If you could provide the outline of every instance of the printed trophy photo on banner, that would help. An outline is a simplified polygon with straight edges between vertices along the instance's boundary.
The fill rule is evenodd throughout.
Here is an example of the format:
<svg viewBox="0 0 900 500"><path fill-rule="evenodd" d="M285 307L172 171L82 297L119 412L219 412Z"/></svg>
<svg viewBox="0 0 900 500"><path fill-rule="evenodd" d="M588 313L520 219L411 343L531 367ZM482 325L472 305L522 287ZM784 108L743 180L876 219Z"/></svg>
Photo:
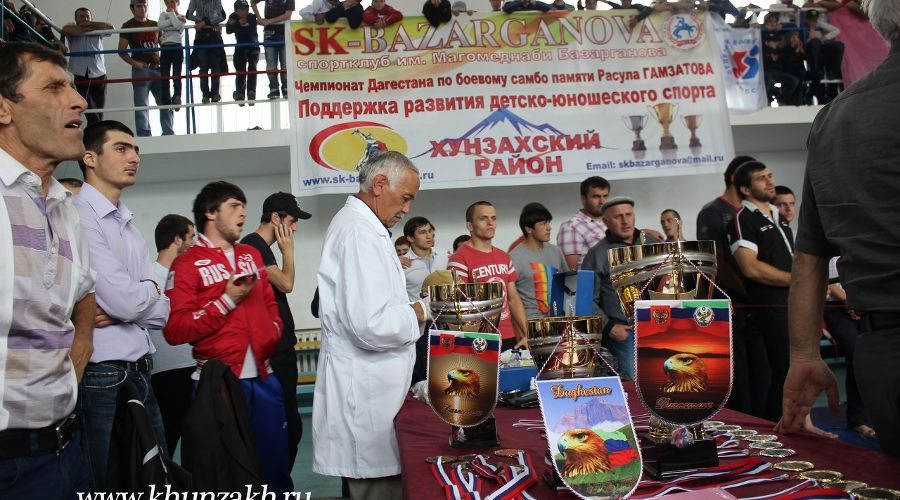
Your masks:
<svg viewBox="0 0 900 500"><path fill-rule="evenodd" d="M451 283L429 286L433 323L429 338L427 374L427 388L430 403L436 414L451 427L451 445L456 447L489 446L498 443L495 424L491 416L498 399L500 337L497 328L504 301L503 284L485 282L461 283L453 270Z"/></svg>
<svg viewBox="0 0 900 500"><path fill-rule="evenodd" d="M715 290L716 262L715 243L711 241L675 241L609 249L610 275L626 315L634 318L636 340L636 385L638 393L650 412L650 426L642 452L644 470L656 480L670 477L684 470L719 465L716 441L705 436L702 422L716 414L726 401L730 392L732 372L730 300L711 300Z"/></svg>

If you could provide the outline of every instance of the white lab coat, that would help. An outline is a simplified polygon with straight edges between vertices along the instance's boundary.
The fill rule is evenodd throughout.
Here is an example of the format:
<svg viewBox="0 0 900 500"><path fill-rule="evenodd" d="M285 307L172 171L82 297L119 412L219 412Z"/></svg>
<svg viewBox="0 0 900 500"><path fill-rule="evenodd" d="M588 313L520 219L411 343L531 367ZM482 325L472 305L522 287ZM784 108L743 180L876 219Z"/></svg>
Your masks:
<svg viewBox="0 0 900 500"><path fill-rule="evenodd" d="M394 249L390 234L368 206L356 197L350 196L327 230L317 280L319 289L322 342L318 363L313 405L313 472L325 475L355 478L375 478L400 474L401 468L393 421L403 402L410 383L415 355L415 343L420 334L416 316L407 298L404 273Z"/></svg>

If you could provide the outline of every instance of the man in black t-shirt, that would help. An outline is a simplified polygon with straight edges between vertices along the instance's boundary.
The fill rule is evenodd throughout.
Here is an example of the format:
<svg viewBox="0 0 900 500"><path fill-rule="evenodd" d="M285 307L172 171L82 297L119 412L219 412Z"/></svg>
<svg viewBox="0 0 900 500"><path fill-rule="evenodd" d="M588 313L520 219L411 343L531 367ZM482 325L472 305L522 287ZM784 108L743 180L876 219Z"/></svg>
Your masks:
<svg viewBox="0 0 900 500"><path fill-rule="evenodd" d="M300 209L296 199L292 194L280 192L268 197L263 204L263 213L260 226L256 231L243 238L242 243L253 246L260 252L279 308L279 314L284 326L283 332L275 353L269 359L269 363L275 375L284 388L284 394L289 450L290 466L293 466L302 432L302 425L296 405L296 387L298 375L295 347L296 340L293 317L285 294L292 292L295 277L293 237L297 221L309 219L312 215ZM282 255L283 265L279 267L271 247L276 241Z"/></svg>
<svg viewBox="0 0 900 500"><path fill-rule="evenodd" d="M295 6L294 0L254 0L251 5L258 24L264 27L263 34L265 48L266 70L268 71L269 89L268 99L276 99L280 96L287 98L287 73L280 73L281 86L279 95L279 74L271 72L280 69L286 71L286 60L285 29L283 24L291 19ZM261 16L256 4L264 1L264 12Z"/></svg>

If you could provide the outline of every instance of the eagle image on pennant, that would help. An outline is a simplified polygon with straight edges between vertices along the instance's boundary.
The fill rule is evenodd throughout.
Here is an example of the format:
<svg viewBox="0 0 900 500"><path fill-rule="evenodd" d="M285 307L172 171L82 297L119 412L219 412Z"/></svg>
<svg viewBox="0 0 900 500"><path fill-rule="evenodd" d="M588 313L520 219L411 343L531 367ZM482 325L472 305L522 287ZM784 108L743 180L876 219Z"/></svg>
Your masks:
<svg viewBox="0 0 900 500"><path fill-rule="evenodd" d="M499 334L437 330L430 330L427 373L429 401L433 409L442 420L453 426L466 427L478 425L490 417L498 398L499 355L501 339Z"/></svg>
<svg viewBox="0 0 900 500"><path fill-rule="evenodd" d="M647 300L635 302L636 384L640 396L644 403L655 415L672 424L683 425L694 424L710 418L726 403L732 383L732 351L730 302L725 300Z"/></svg>
<svg viewBox="0 0 900 500"><path fill-rule="evenodd" d="M639 483L642 472L640 449L620 378L614 376L574 379L537 380L537 390L552 462L562 481L579 497L584 499L621 498L631 494Z"/></svg>

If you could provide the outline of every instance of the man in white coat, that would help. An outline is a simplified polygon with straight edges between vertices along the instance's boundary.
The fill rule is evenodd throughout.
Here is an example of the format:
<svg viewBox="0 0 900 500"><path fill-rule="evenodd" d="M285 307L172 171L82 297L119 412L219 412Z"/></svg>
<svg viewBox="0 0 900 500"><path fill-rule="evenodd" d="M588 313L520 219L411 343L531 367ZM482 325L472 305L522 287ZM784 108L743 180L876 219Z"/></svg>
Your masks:
<svg viewBox="0 0 900 500"><path fill-rule="evenodd" d="M395 251L389 229L397 224L408 211L420 185L418 169L401 153L387 152L370 159L360 170L360 192L349 197L328 228L317 278L319 290L322 337L313 407L313 471L322 475L341 476L347 479L351 499L389 499L402 497L399 452L393 422L408 389L414 362L416 340L421 335L418 323L429 316L428 304L421 300L411 303L407 298L404 273Z"/></svg>

